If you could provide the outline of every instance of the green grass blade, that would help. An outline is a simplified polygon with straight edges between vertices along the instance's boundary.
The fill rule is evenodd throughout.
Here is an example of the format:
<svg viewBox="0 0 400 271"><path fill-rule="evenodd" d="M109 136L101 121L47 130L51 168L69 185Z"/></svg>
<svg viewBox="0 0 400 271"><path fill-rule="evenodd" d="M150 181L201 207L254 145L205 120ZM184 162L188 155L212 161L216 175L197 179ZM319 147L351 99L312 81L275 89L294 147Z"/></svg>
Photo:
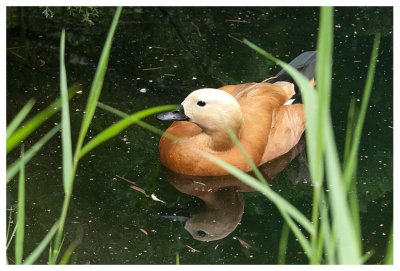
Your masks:
<svg viewBox="0 0 400 271"><path fill-rule="evenodd" d="M386 251L385 257L384 264L389 265L393 265L393 223L390 231L389 238Z"/></svg>
<svg viewBox="0 0 400 271"><path fill-rule="evenodd" d="M105 44L103 48L93 81L86 106L86 112L83 118L73 159L73 170L67 183L71 193L67 193L65 194L59 221L60 226L59 227L55 239L53 248L52 257L50 263L55 264L61 248L61 242L64 226L68 212L71 195L73 188L74 176L78 166L79 158L84 139L86 135L94 114L97 102L101 92L105 75L107 68L112 42L122 9L121 7L117 7L114 17L107 36Z"/></svg>
<svg viewBox="0 0 400 271"><path fill-rule="evenodd" d="M323 125L330 111L331 81L331 75L332 73L331 68L333 44L333 11L332 7L321 7L320 12L320 21L318 38L316 70L316 76L318 99L318 112L316 115L316 122L318 134L315 139L316 151L318 165L317 166L318 171L316 180L315 181L322 182L323 172L323 146L324 132Z"/></svg>
<svg viewBox="0 0 400 271"><path fill-rule="evenodd" d="M307 143L307 153L314 190L313 204L312 219L314 228L313 232L316 233L318 228L318 209L320 198L319 196L322 188L323 165L322 160L323 162L323 147L321 147L321 143L316 143L321 141L320 133L321 127L319 127L320 123L318 123L316 116L322 115L318 113L318 98L317 93L306 77L290 65L274 57L269 53L255 45L248 40L244 40L244 43L257 52L281 66L294 80L299 87L301 91L305 107L306 131L305 135ZM312 235L312 242L315 252L318 244L316 235ZM317 254L310 258L315 260L319 257ZM329 98L329 94L325 96Z"/></svg>
<svg viewBox="0 0 400 271"><path fill-rule="evenodd" d="M313 160L314 164L313 165L315 172L313 178L314 189L313 190L313 198L312 221L316 232L319 227L319 211L322 189L324 170L324 132L323 125L330 113L331 79L332 72L331 67L333 44L333 11L332 7L321 7L320 12L320 18L317 51L316 76L318 99L317 113L311 121L315 123L315 128L314 132L317 131L317 135L312 135L313 139L313 143L315 150ZM320 251L318 250L319 242L318 236L314 235L312 238L313 253L312 260L313 263L320 261Z"/></svg>
<svg viewBox="0 0 400 271"><path fill-rule="evenodd" d="M60 126L58 125L54 127L53 127L49 132L33 145L24 155L24 157L21 157L16 161L12 164L7 167L7 183L12 180L13 177L17 174L21 167L21 165L24 165L28 163L37 153L43 146L45 144L60 130Z"/></svg>
<svg viewBox="0 0 400 271"><path fill-rule="evenodd" d="M111 26L109 30L105 44L102 51L93 81L86 106L85 112L86 112L83 118L81 126L77 144L75 152L75 158L81 157L80 152L86 135L95 112L97 102L100 96L106 71L107 69L110 52L114 35L121 13L123 7L117 7Z"/></svg>
<svg viewBox="0 0 400 271"><path fill-rule="evenodd" d="M12 210L13 212L12 208L10 211L8 223L6 235L6 239L7 243L6 246L6 250L7 250L15 234L16 229L16 225L15 224L14 229L10 237L9 235L11 226L12 216Z"/></svg>
<svg viewBox="0 0 400 271"><path fill-rule="evenodd" d="M225 125L225 129L227 132L229 136L241 153L244 158L245 158L246 162L251 168L254 173L258 179L259 181L263 181L266 185L267 183L267 179L266 181L263 175L245 150L240 142L236 136L233 132L228 125Z"/></svg>
<svg viewBox="0 0 400 271"><path fill-rule="evenodd" d="M62 138L62 146L63 174L63 178L64 192L70 194L72 188L72 184L70 176L73 171L72 154L71 131L70 122L69 105L67 85L67 80L66 69L64 60L65 50L65 30L63 29L61 34L60 45L60 86L62 106L62 113L61 120L62 128L61 132Z"/></svg>
<svg viewBox="0 0 400 271"><path fill-rule="evenodd" d="M24 262L24 265L29 265L35 263L35 262L39 257L45 249L46 247L50 242L53 237L57 231L59 225L58 220L52 227L41 242L39 244L30 254L26 259Z"/></svg>
<svg viewBox="0 0 400 271"><path fill-rule="evenodd" d="M346 126L345 144L343 158L343 165L345 165L347 160L348 161L352 143L354 128L355 124L356 110L356 100L353 96L350 101L348 113L347 125Z"/></svg>
<svg viewBox="0 0 400 271"><path fill-rule="evenodd" d="M81 150L79 154L78 159L80 159L90 151L99 145L112 138L131 125L137 123L137 121L141 119L150 115L169 110L176 108L176 105L167 105L161 106L151 108L137 112L133 114L128 117L121 120L104 130L87 143Z"/></svg>
<svg viewBox="0 0 400 271"><path fill-rule="evenodd" d="M289 228L286 222L284 225L283 225L280 237L279 247L278 258L278 264L285 264L285 260L286 256L287 248L289 233Z"/></svg>
<svg viewBox="0 0 400 271"><path fill-rule="evenodd" d="M18 187L18 205L17 216L16 227L17 227L15 239L15 260L18 265L22 263L24 247L25 231L25 169L24 164L20 164L20 169ZM21 153L22 160L24 156L24 147L22 144Z"/></svg>
<svg viewBox="0 0 400 271"><path fill-rule="evenodd" d="M330 117L325 123L325 145L326 151L325 155L327 174L327 180L330 187L329 200L332 212L334 230L337 232L337 248L340 264L361 264L361 253L359 250L360 236L357 235L354 227L349 205L347 201L345 185L343 182L336 146L334 138L333 130Z"/></svg>
<svg viewBox="0 0 400 271"><path fill-rule="evenodd" d="M257 177L259 182L263 182L265 189L270 189L273 193L273 190L269 187L267 182L264 177L260 171L248 155L233 132L229 126L225 125L225 129L230 137L245 159L247 164L249 165ZM281 213L287 224L299 241L301 245L309 258L311 254L311 248L309 243L299 228L294 222L290 216L286 213L286 209L282 208L282 206L277 205L278 209ZM303 218L299 223L303 225L304 221L309 221L301 214L303 213L298 212L299 216ZM311 223L307 225L311 227ZM293 207L296 211L298 210ZM277 195L280 197L278 193Z"/></svg>
<svg viewBox="0 0 400 271"><path fill-rule="evenodd" d="M24 123L23 126L16 130L7 140L7 145L6 149L8 154L12 150L18 145L34 131L44 122L60 110L61 106L61 98L57 98L56 100L47 107L41 111L36 115ZM73 97L78 89L78 85L73 85L69 90L69 98Z"/></svg>
<svg viewBox="0 0 400 271"><path fill-rule="evenodd" d="M6 251L7 250L13 239L15 235L17 228L17 222L12 233L11 232L11 237L10 235L9 239L8 238L5 240L9 240L7 241L6 247Z"/></svg>
<svg viewBox="0 0 400 271"><path fill-rule="evenodd" d="M18 127L21 123L26 117L32 108L35 103L36 102L32 99L26 103L26 104L19 112L14 118L8 126L6 130L6 139L8 139Z"/></svg>
<svg viewBox="0 0 400 271"><path fill-rule="evenodd" d="M70 258L77 245L78 244L72 243L66 250L64 254L60 260L59 265L64 265L68 264Z"/></svg>
<svg viewBox="0 0 400 271"><path fill-rule="evenodd" d="M258 180L226 162L212 155L202 151L198 150L199 153L208 159L212 161L246 184L263 194L277 206L281 208L298 222L305 229L311 234L314 234L314 229L312 225L308 219L299 211L295 207L274 191L267 185L259 181Z"/></svg>
<svg viewBox="0 0 400 271"><path fill-rule="evenodd" d="M380 33L375 35L375 36L372 48L371 56L368 70L367 77L360 108L354 131L354 134L352 142L352 146L350 151L349 158L346 163L344 174L344 180L346 184L346 188L349 189L351 181L355 174L357 166L359 146L361 139L362 132L365 120L367 110L372 89L374 79L375 71L378 55L380 43Z"/></svg>
<svg viewBox="0 0 400 271"><path fill-rule="evenodd" d="M100 108L106 111L114 114L122 118L125 118L129 116L130 115L126 113L119 110L115 108L105 104L101 102L98 102L97 105Z"/></svg>
<svg viewBox="0 0 400 271"><path fill-rule="evenodd" d="M315 142L319 132L315 121L311 121L315 119L317 112L317 94L315 90L306 77L298 71L293 67L286 63L276 58L269 53L247 40L245 38L242 42L251 48L268 59L273 61L284 69L294 80L299 87L301 91L303 100L305 107L306 131L307 151L310 169L310 173L312 177L314 187L315 186L320 186L320 183L316 183L316 181L320 175L320 170L315 166L319 164L316 145L313 143Z"/></svg>
<svg viewBox="0 0 400 271"><path fill-rule="evenodd" d="M337 264L337 262L335 254L335 247L336 247L335 243L336 241L332 234L330 225L329 221L330 221L328 214L328 207L326 202L325 199L322 199L320 204L321 208L321 226L320 226L322 234L321 238L323 238L323 243L325 248L325 252L326 260L327 264Z"/></svg>
<svg viewBox="0 0 400 271"><path fill-rule="evenodd" d="M172 140L176 140L178 139L174 136L165 132L162 130L158 128L143 121L140 120L136 122L136 124L149 131L159 135L163 135L168 138ZM109 112L114 114L120 117L125 118L129 116L128 114L121 111L117 109L103 103L99 102L98 102L97 106L102 109Z"/></svg>
<svg viewBox="0 0 400 271"><path fill-rule="evenodd" d="M310 261L311 259L312 252L310 243L306 237L304 235L301 230L295 223L285 210L282 207L278 206L278 210L279 210L282 216L292 231L294 235L298 240L305 253L307 257L308 257Z"/></svg>

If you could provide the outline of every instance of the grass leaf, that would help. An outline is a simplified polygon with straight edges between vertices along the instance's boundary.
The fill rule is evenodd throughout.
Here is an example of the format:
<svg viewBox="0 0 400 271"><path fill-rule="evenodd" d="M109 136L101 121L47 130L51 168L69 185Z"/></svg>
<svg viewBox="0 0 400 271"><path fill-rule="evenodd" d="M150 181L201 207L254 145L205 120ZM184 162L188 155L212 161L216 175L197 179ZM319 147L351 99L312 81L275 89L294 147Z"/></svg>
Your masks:
<svg viewBox="0 0 400 271"><path fill-rule="evenodd" d="M65 50L65 29L63 29L61 34L60 47L60 86L62 106L62 113L61 120L62 128L61 132L62 138L62 146L63 174L63 178L64 192L70 194L72 189L70 176L73 172L72 155L71 130L70 123L69 104L68 100L67 83L67 78L65 64L64 60Z"/></svg>
<svg viewBox="0 0 400 271"><path fill-rule="evenodd" d="M106 71L107 69L110 52L114 35L122 10L122 7L117 7L111 26L108 33L107 38L102 51L96 71L92 84L88 100L86 105L85 114L83 118L80 130L77 144L75 152L75 158L81 157L80 152L82 146L86 135L95 112L97 102L100 96Z"/></svg>
<svg viewBox="0 0 400 271"><path fill-rule="evenodd" d="M11 151L33 132L43 123L61 109L61 98L57 98L54 102L27 121L18 129L7 139L7 154ZM78 89L78 85L73 85L69 90L69 98L73 97Z"/></svg>
<svg viewBox="0 0 400 271"><path fill-rule="evenodd" d="M345 185L343 182L341 170L334 137L333 128L329 117L328 120L325 124L325 145L326 151L325 155L327 175L327 180L330 187L329 200L332 212L333 222L333 226L337 234L338 243L337 244L337 249L339 257L339 263L344 264L361 264L361 253L359 250L360 236L357 236L356 231L354 227L349 205L347 199Z"/></svg>
<svg viewBox="0 0 400 271"><path fill-rule="evenodd" d="M18 172L19 171L22 164L24 165L28 163L37 153L43 146L46 143L60 130L60 125L56 125L58 126L53 127L49 132L33 145L25 154L12 164L7 167L7 183L12 180L12 179Z"/></svg>
<svg viewBox="0 0 400 271"><path fill-rule="evenodd" d="M10 211L9 220L7 228L6 239L7 243L6 246L6 250L7 250L13 239L14 238L17 227L17 223L14 227L14 229L12 233L11 232L11 236L9 236L9 232L11 227L12 215L12 208Z"/></svg>
<svg viewBox="0 0 400 271"><path fill-rule="evenodd" d="M282 229L280 237L279 247L278 254L278 264L284 264L285 262L287 247L289 235L289 228L287 224L288 223L284 223Z"/></svg>
<svg viewBox="0 0 400 271"><path fill-rule="evenodd" d="M107 68L108 60L110 53L112 42L122 9L122 7L117 7L105 44L103 48L93 81L86 107L86 112L83 118L75 151L74 156L72 171L68 180L63 180L69 190L72 191L74 180L74 176L78 166L78 163L83 142L94 114L97 102L101 92L104 78ZM55 263L60 252L62 235L68 211L71 195L71 193L66 193L64 197L59 223L59 227L55 238L52 255L49 262L53 264Z"/></svg>
<svg viewBox="0 0 400 271"><path fill-rule="evenodd" d="M25 164L21 163L20 165L20 169L18 187L18 202L17 219L16 224L17 230L16 228L15 243L15 261L17 265L22 263L24 247L25 231ZM24 156L24 147L22 144L21 153L22 160Z"/></svg>
<svg viewBox="0 0 400 271"><path fill-rule="evenodd" d="M90 151L101 144L115 136L128 127L133 124L137 123L141 119L150 115L169 110L176 108L176 105L167 105L163 106L160 106L147 109L137 112L131 115L130 116L119 121L101 132L86 144L81 150L79 154L78 159L80 159Z"/></svg>
<svg viewBox="0 0 400 271"><path fill-rule="evenodd" d="M393 265L393 223L390 231L389 238L387 245L385 257L384 263L387 265Z"/></svg>
<svg viewBox="0 0 400 271"><path fill-rule="evenodd" d="M18 127L28 114L32 108L35 103L36 102L32 99L25 104L25 105L18 113L11 122L8 126L6 130L6 139L8 139Z"/></svg>
<svg viewBox="0 0 400 271"><path fill-rule="evenodd" d="M177 138L171 134L169 134L162 130L141 120L137 120L136 124L143 128L152 132L159 135L164 136L172 140L177 140ZM104 110L114 114L123 118L125 118L129 116L128 114L110 106L100 102L98 102L98 107Z"/></svg>
<svg viewBox="0 0 400 271"><path fill-rule="evenodd" d="M375 36L372 48L371 57L370 59L366 82L364 89L359 112L357 120L355 121L356 125L354 130L354 134L352 140L351 149L347 159L344 174L344 180L346 184L347 190L350 186L350 183L356 172L359 146L361 139L362 132L368 107L369 101L371 95L375 72L379 49L380 43L380 33L375 35Z"/></svg>
<svg viewBox="0 0 400 271"><path fill-rule="evenodd" d="M53 237L57 231L59 225L58 220L52 227L43 239L39 244L30 254L26 259L24 262L24 265L29 265L35 263L46 247L50 242Z"/></svg>

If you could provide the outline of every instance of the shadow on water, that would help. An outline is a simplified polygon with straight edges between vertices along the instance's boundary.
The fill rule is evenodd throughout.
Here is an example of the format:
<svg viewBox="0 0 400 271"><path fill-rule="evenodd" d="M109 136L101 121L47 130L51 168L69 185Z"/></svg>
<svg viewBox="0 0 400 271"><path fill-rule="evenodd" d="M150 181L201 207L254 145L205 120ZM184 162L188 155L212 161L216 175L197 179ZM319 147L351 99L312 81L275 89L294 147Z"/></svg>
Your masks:
<svg viewBox="0 0 400 271"><path fill-rule="evenodd" d="M65 244L79 243L69 263L84 264L174 264L178 251L181 264L276 264L283 220L275 206L259 193L249 193L247 188L233 179L213 181L173 177L161 167L158 150L159 137L135 125L84 157L78 169L71 204L65 228ZM258 82L277 73L279 69L238 41L244 37L284 60L289 61L304 51L315 50L318 24L318 7L250 7L220 8L195 7L175 8L133 7L124 9L115 37L100 101L127 113L158 105L179 103L193 90L205 87L219 87L225 83ZM379 30L382 34L382 42L372 95L361 143L358 176L358 188L364 251L373 251L369 263L379 263L383 257L393 215L393 73L393 9L389 7L335 8L332 96L332 115L339 152L343 152L349 97L361 98L370 54L373 34ZM40 7L7 7L7 121L9 122L31 97L37 100L32 115L52 102L59 94L58 78L59 74L58 58L60 30L66 27L66 51L68 83L81 83L82 94L74 96L70 103L72 137L76 140L91 82L114 9L98 8L99 17L90 17L94 25L82 22L82 15L70 15L66 9L55 9L53 18L45 18ZM58 217L63 199L61 141L57 134L26 167L26 253L34 248ZM313 189L307 178L304 156L300 154L289 164L290 159L266 165L271 187L310 218ZM119 119L115 116L97 108L88 136L92 137ZM295 238L289 235L287 264L304 264L308 261ZM56 115L24 142L27 149L56 123L60 123L60 116ZM17 182L12 179L7 188L7 210L15 210L17 199ZM166 203L158 202L130 188L128 184L116 176L132 180L149 195L153 194ZM20 153L16 151L7 155L7 165L15 160ZM168 126L148 117L148 122L162 129ZM164 217L183 219L190 217L184 224ZM252 246L247 249L239 242L239 238ZM207 242L199 241L218 237L224 238ZM214 220L227 228L214 227ZM46 254L38 262L47 263Z"/></svg>

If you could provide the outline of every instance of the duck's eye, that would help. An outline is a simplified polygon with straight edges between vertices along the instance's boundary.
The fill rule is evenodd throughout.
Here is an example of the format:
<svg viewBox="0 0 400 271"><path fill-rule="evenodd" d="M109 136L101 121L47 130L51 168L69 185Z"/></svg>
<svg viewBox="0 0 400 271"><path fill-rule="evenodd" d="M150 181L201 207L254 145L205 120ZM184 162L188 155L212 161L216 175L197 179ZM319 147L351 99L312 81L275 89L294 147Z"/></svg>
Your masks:
<svg viewBox="0 0 400 271"><path fill-rule="evenodd" d="M203 101L198 101L197 104L198 106L203 107L207 104Z"/></svg>

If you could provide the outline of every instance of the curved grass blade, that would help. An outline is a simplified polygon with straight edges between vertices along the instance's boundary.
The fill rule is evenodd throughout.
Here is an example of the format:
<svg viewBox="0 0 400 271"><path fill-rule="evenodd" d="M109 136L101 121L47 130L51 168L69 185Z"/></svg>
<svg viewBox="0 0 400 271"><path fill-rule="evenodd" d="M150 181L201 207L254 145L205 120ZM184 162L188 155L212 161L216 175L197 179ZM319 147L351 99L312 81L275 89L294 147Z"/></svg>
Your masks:
<svg viewBox="0 0 400 271"><path fill-rule="evenodd" d="M35 101L34 99L30 99L25 105L18 113L11 122L8 126L6 130L6 139L8 139L18 127L28 114L32 108L35 103Z"/></svg>
<svg viewBox="0 0 400 271"><path fill-rule="evenodd" d="M386 251L385 257L384 264L389 265L393 265L393 224L392 222L392 226L390 231L389 238Z"/></svg>
<svg viewBox="0 0 400 271"><path fill-rule="evenodd" d="M15 258L16 264L21 264L22 262L24 248L25 230L25 169L24 164L20 164L20 169L18 187L18 204L17 217L16 226L17 228L15 238ZM22 160L24 156L24 147L22 144L21 153Z"/></svg>
<svg viewBox="0 0 400 271"><path fill-rule="evenodd" d="M284 225L283 225L280 237L279 247L278 256L278 264L285 264L285 260L287 248L288 241L289 235L289 228L286 222Z"/></svg>
<svg viewBox="0 0 400 271"><path fill-rule="evenodd" d="M267 185L261 182L256 179L228 163L212 155L198 149L198 153L199 153L208 159L212 161L246 184L265 195L269 199L277 206L281 207L285 213L287 213L292 217L306 229L310 234L314 234L314 229L309 220L299 211L295 207L274 191Z"/></svg>
<svg viewBox="0 0 400 271"><path fill-rule="evenodd" d="M171 140L177 140L177 137L176 137L171 134L167 133L160 129L143 121L139 120L136 124L149 131L162 136L163 135ZM123 118L125 118L129 116L129 115L117 109L103 103L99 102L98 103L98 107L104 110L114 114Z"/></svg>
<svg viewBox="0 0 400 271"><path fill-rule="evenodd" d="M86 144L82 149L79 154L78 159L80 159L90 151L99 145L115 136L128 127L133 124L137 123L141 119L150 115L161 112L174 109L177 106L173 105L167 105L155 107L137 112L133 114L128 117L123 119L112 125L100 133Z"/></svg>
<svg viewBox="0 0 400 271"><path fill-rule="evenodd" d="M312 120L315 124L316 127L314 132L318 131L318 135L313 135L315 142L312 143L315 147L315 166L315 173L313 181L314 186L313 195L312 221L316 231L319 227L320 217L319 211L321 198L323 178L324 174L324 141L325 137L324 133L325 129L323 127L330 114L331 82L332 78L332 67L333 35L333 7L320 7L320 18L317 47L316 78L317 85L318 101L316 119ZM312 259L313 263L319 262L321 258L321 254L319 248L321 243L316 234L312 239L313 254Z"/></svg>
<svg viewBox="0 0 400 271"><path fill-rule="evenodd" d="M356 105L356 101L355 97L352 97L350 101L349 106L347 117L346 131L345 140L345 145L343 155L343 168L346 164L346 161L348 161L349 156L351 148L352 141L355 124L355 119L357 115Z"/></svg>
<svg viewBox="0 0 400 271"><path fill-rule="evenodd" d="M237 148L238 148L244 158L245 158L246 162L251 168L255 174L259 181L259 182L263 184L265 189L269 190L274 193L275 193L268 185L268 184L261 172L250 158L247 153L244 149L235 135L228 125L225 125L225 129ZM308 257L311 257L311 251L312 252L310 244L304 235L299 228L294 222L290 216L286 213L286 209L282 208L283 207L277 204L277 207L287 224L294 234L298 239L301 245L306 253ZM315 236L315 229L305 216L300 212L293 206L294 210L298 212L298 216L302 219L299 222L302 226L309 229L311 236ZM281 197L276 192L277 197Z"/></svg>
<svg viewBox="0 0 400 271"><path fill-rule="evenodd" d="M103 48L93 81L86 106L86 113L83 118L74 155L73 166L73 171L70 176L70 180L66 181L72 193L74 179L74 175L77 169L82 145L95 111L96 105L101 92L104 78L107 68L108 60L113 38L121 13L122 9L121 7L117 7L112 23L109 30L105 44ZM61 248L61 240L71 197L71 193L65 193L59 223L59 227L55 238L52 255L49 262L55 264Z"/></svg>
<svg viewBox="0 0 400 271"><path fill-rule="evenodd" d="M63 178L64 192L70 195L72 188L72 182L70 176L73 172L72 153L71 132L70 123L69 106L67 88L67 78L65 64L64 60L65 48L65 29L63 29L61 33L60 48L60 85L62 108L62 112L61 120L62 128L61 132L62 142Z"/></svg>
<svg viewBox="0 0 400 271"><path fill-rule="evenodd" d="M300 89L305 107L306 123L306 127L307 155L309 162L310 172L314 186L321 186L321 182L319 182L322 170L320 167L324 166L320 162L323 158L318 156L318 149L315 143L317 139L319 130L318 132L317 122L315 121L318 108L318 99L317 94L313 86L309 82L307 78L292 66L274 57L273 55L262 49L246 39L242 42L268 59L273 61L284 69L294 80Z"/></svg>
<svg viewBox="0 0 400 271"><path fill-rule="evenodd" d="M314 229L310 222L305 218L303 214L299 212L296 208L275 192L267 185L261 182L256 179L228 163L212 155L202 151L198 149L198 153L202 155L227 171L232 175L244 183L265 195L268 199L276 205L287 223L292 230L295 235L299 240L299 241L307 255L311 255L311 249L309 241L305 237L300 230L293 221L291 217L295 218L310 234L314 234Z"/></svg>
<svg viewBox="0 0 400 271"><path fill-rule="evenodd" d="M325 158L327 173L327 181L331 188L329 199L332 212L333 222L333 226L337 233L337 250L339 257L339 263L344 264L361 264L361 251L359 250L361 241L355 230L351 214L350 207L347 200L347 195L345 185L342 178L342 174L336 147L333 130L330 117L325 123L325 146L326 150L325 154Z"/></svg>
<svg viewBox="0 0 400 271"><path fill-rule="evenodd" d="M53 237L57 231L59 224L58 220L52 227L43 239L35 249L30 254L26 259L23 264L25 265L29 265L35 263L36 261L43 252L46 247L50 242Z"/></svg>
<svg viewBox="0 0 400 271"><path fill-rule="evenodd" d="M11 237L10 235L9 240L8 238L8 236L6 240L8 240L7 242L6 246L6 250L7 250L13 239L15 235L17 228L17 224L18 226L17 222L12 233L11 232Z"/></svg>
<svg viewBox="0 0 400 271"><path fill-rule="evenodd" d="M9 166L7 168L7 183L12 180L13 177L17 174L20 169L21 165L24 165L28 163L37 153L43 146L46 143L60 130L60 125L58 125L53 128L44 136L31 147L24 155L24 157L20 157L19 159Z"/></svg>
<svg viewBox="0 0 400 271"><path fill-rule="evenodd" d="M6 250L7 250L13 239L14 238L17 227L17 225L14 226L14 229L12 233L11 232L11 236L9 236L9 233L11 226L12 208L10 211L9 220L7 228L6 239L7 243L6 246Z"/></svg>
<svg viewBox="0 0 400 271"><path fill-rule="evenodd" d="M7 141L7 145L6 149L8 153L14 149L18 145L34 131L44 122L60 110L61 106L61 98L57 98L56 100L43 110L33 117L24 123L22 127L17 130L9 137ZM69 98L72 98L76 93L78 89L79 85L74 85L70 87L68 92Z"/></svg>
<svg viewBox="0 0 400 271"><path fill-rule="evenodd" d="M352 179L355 174L357 166L357 159L360 141L367 111L370 97L371 95L374 78L375 71L378 55L380 43L380 33L377 33L375 36L372 49L367 76L366 82L363 93L360 110L359 111L358 118L355 122L356 124L353 135L350 153L346 162L346 166L344 170L344 180L346 184L347 190L350 186L350 184Z"/></svg>
<svg viewBox="0 0 400 271"><path fill-rule="evenodd" d="M81 126L77 144L75 152L75 160L77 157L81 157L80 152L86 135L95 112L97 102L100 96L107 68L110 52L115 31L122 11L122 7L117 7L110 29L108 33L107 38L102 51L96 71L92 84L88 100L86 105L85 114L83 118Z"/></svg>

